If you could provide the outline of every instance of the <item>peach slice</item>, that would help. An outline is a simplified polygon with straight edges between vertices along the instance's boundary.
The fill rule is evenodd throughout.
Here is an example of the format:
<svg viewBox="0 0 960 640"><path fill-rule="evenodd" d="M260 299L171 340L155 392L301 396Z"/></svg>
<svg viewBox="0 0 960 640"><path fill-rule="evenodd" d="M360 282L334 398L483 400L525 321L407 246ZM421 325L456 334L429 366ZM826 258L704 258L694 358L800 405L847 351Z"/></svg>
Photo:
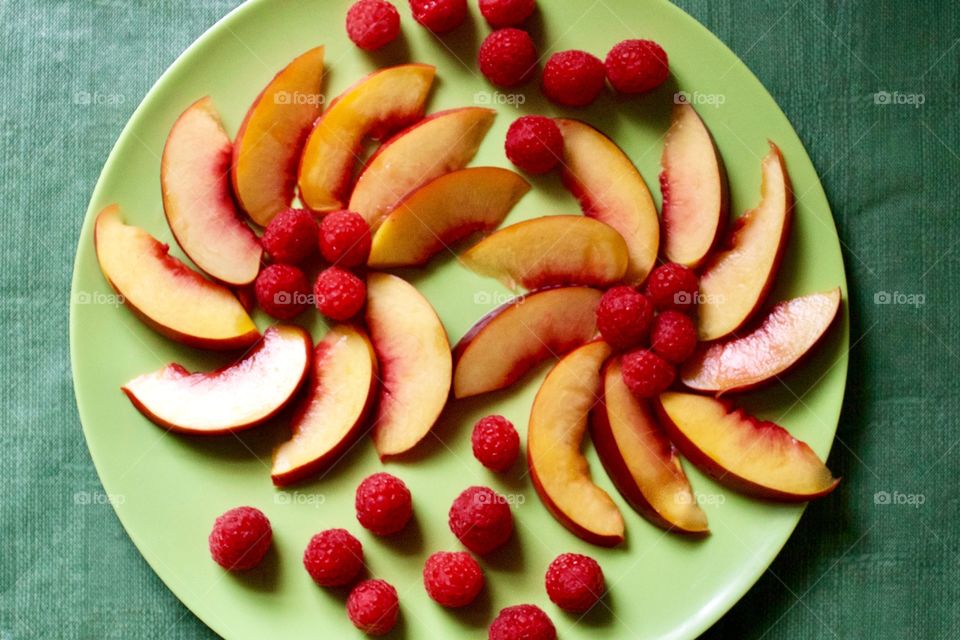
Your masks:
<svg viewBox="0 0 960 640"><path fill-rule="evenodd" d="M676 451L657 422L654 413L647 400L638 399L631 393L622 380L620 359L610 360L604 368L601 401L592 412L592 438L600 459L617 488L634 509L654 524L667 530L693 534L705 534L709 532L706 516L697 503Z"/></svg>
<svg viewBox="0 0 960 640"><path fill-rule="evenodd" d="M298 180L301 198L310 209L321 212L342 209L349 197L349 190L364 139L368 136L378 139L415 122L423 117L425 103L435 75L435 67L423 64L409 64L379 70L368 76L336 98L316 124L306 142L300 164Z"/></svg>
<svg viewBox="0 0 960 640"><path fill-rule="evenodd" d="M681 377L684 384L693 389L720 394L752 388L785 373L806 355L819 341L831 325L839 309L842 294L838 288L831 291L799 297L777 304L758 327L749 334L719 342L703 345L683 367Z"/></svg>
<svg viewBox="0 0 960 640"><path fill-rule="evenodd" d="M666 259L695 269L701 265L716 245L723 231L729 212L729 189L724 165L709 130L691 105L684 103L674 105L670 128L667 134L661 161L660 185L662 194L663 250Z"/></svg>
<svg viewBox="0 0 960 640"><path fill-rule="evenodd" d="M368 265L377 268L423 265L440 251L478 231L487 231L496 228L531 187L520 175L506 169L491 167L478 167L459 170L439 177L410 194L387 217L374 235Z"/></svg>
<svg viewBox="0 0 960 640"><path fill-rule="evenodd" d="M279 325L266 330L261 342L240 360L233 364L211 373L190 373L179 364L171 364L155 372L142 375L125 384L122 389L137 409L157 425L179 432L201 435L216 435L240 431L262 423L278 413L296 393L306 376L310 360L311 342L309 335L300 327Z"/></svg>
<svg viewBox="0 0 960 640"><path fill-rule="evenodd" d="M588 427L588 414L597 401L600 385L600 369L612 349L603 341L595 341L577 348L562 358L546 377L534 401L529 421L527 451L531 478L538 493L548 510L565 526L585 541L604 546L614 546L623 541L625 525L619 509L607 493L593 482L587 462L580 449Z"/></svg>
<svg viewBox="0 0 960 640"><path fill-rule="evenodd" d="M778 147L770 142L771 151L762 162L762 198L759 205L736 220L725 250L711 258L700 278L699 333L701 341L716 340L734 332L745 324L762 304L773 283L787 243L793 210L793 193L783 157Z"/></svg>
<svg viewBox="0 0 960 640"><path fill-rule="evenodd" d="M351 447L361 433L374 399L377 382L377 362L375 353L367 335L360 329L347 325L339 325L332 328L315 347L307 395L292 422L292 438L278 447L273 454L272 480L275 485L284 486L299 481L323 470L333 463Z"/></svg>
<svg viewBox="0 0 960 640"><path fill-rule="evenodd" d="M396 276L373 272L367 279L368 296L366 318L372 342L380 364L381 380L377 413L372 439L381 458L399 455L411 449L425 437L441 414L449 395L452 365L450 347L446 331L431 304L410 284Z"/></svg>
<svg viewBox="0 0 960 640"><path fill-rule="evenodd" d="M672 441L691 462L723 484L735 490L758 497L787 502L800 502L828 495L839 483L808 445L792 437L786 429L768 421L762 421L718 399L688 393L668 392L661 395L657 407L664 427Z"/></svg>
<svg viewBox="0 0 960 640"><path fill-rule="evenodd" d="M367 163L356 184L347 208L362 215L374 229L386 215L407 195L419 187L444 174L464 168L473 159L480 145L493 123L496 113L491 109L472 107L435 113L385 142Z"/></svg>
<svg viewBox="0 0 960 640"><path fill-rule="evenodd" d="M269 82L250 107L239 129L233 151L232 178L234 192L241 207L257 225L266 226L277 213L290 205L295 195L296 173L304 143L311 127L322 111L323 99L320 93L324 66L324 47L317 47L306 52L295 59Z"/></svg>
<svg viewBox="0 0 960 640"><path fill-rule="evenodd" d="M469 330L455 347L454 396L459 399L505 388L513 384L539 362L561 355L591 340L596 334L596 308L602 295L601 291L585 287L559 287L530 293L515 299L490 312Z"/></svg>
<svg viewBox="0 0 960 640"><path fill-rule="evenodd" d="M245 309L229 289L207 280L167 252L169 248L141 229L122 223L118 205L110 205L99 213L95 223L94 242L99 263L105 278L136 314L149 326L165 336L193 347L213 349L238 349L251 345L260 338L259 332Z"/></svg>
<svg viewBox="0 0 960 640"><path fill-rule="evenodd" d="M564 156L562 166L562 182L580 202L585 215L605 223L617 230L625 239L631 257L626 278L630 283L638 284L645 280L655 264L659 246L659 220L653 199L641 175L626 154L609 138L591 126L576 120L558 119L557 123L564 137Z"/></svg>

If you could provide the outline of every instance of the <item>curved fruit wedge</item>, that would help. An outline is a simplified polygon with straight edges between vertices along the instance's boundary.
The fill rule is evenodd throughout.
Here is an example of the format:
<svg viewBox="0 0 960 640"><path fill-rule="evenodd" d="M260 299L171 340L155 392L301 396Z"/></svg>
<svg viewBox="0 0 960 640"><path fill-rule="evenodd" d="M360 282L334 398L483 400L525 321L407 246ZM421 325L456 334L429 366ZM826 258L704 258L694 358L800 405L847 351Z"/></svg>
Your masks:
<svg viewBox="0 0 960 640"><path fill-rule="evenodd" d="M674 105L671 125L666 137L661 161L662 169L660 180L662 196L663 250L667 260L697 269L712 251L722 234L729 212L729 191L726 173L719 152L707 127L689 103Z"/></svg>
<svg viewBox="0 0 960 640"><path fill-rule="evenodd" d="M615 546L624 540L624 521L618 508L607 493L593 483L587 462L581 451L582 440L587 430L589 410L596 404L600 386L600 368L612 350L603 341L594 341L573 351L560 360L546 377L533 403L528 429L528 463L533 484L548 510L565 526L586 541L603 546Z"/></svg>
<svg viewBox="0 0 960 640"><path fill-rule="evenodd" d="M305 145L299 169L299 186L301 198L307 206L315 211L324 212L342 209L349 196L349 189L363 141L368 136L379 139L422 118L426 99L436 74L433 65L409 64L384 69L374 72L336 98L316 124Z"/></svg>
<svg viewBox="0 0 960 640"><path fill-rule="evenodd" d="M419 187L444 174L464 168L474 157L480 145L493 123L496 113L491 109L472 107L435 113L385 142L367 163L356 184L347 208L362 215L375 230L385 216L407 195Z"/></svg>
<svg viewBox="0 0 960 640"><path fill-rule="evenodd" d="M653 410L647 400L638 399L631 393L622 380L620 359L616 358L608 362L602 374L603 387L600 401L592 412L592 438L600 459L617 488L634 509L654 524L667 530L693 534L705 534L709 532L706 515L698 505L676 450L657 422Z"/></svg>
<svg viewBox="0 0 960 640"><path fill-rule="evenodd" d="M271 477L276 486L289 485L321 471L334 462L350 448L362 432L365 421L374 400L377 381L377 365L376 356L368 337L362 330L348 325L339 325L332 328L315 347L306 398L292 422L292 438L274 450Z"/></svg>
<svg viewBox="0 0 960 640"><path fill-rule="evenodd" d="M839 483L808 445L792 437L787 430L771 422L759 420L725 402L713 398L685 393L669 392L660 395L658 409L663 425L672 441L691 462L726 486L753 496L788 502L800 502L828 495Z"/></svg>
<svg viewBox="0 0 960 640"><path fill-rule="evenodd" d="M759 205L736 220L726 249L711 259L700 279L699 332L701 341L718 340L742 327L762 304L773 283L787 243L793 208L793 196L790 181L782 154L777 146L770 142L771 151L762 162L762 198Z"/></svg>
<svg viewBox="0 0 960 640"><path fill-rule="evenodd" d="M265 331L262 341L239 361L212 373L190 373L178 364L171 364L155 372L139 376L121 387L137 409L156 424L175 431L201 435L216 435L238 431L258 425L277 414L296 393L306 376L310 360L311 342L309 335L300 327L279 325Z"/></svg>
<svg viewBox="0 0 960 640"><path fill-rule="evenodd" d="M461 256L466 266L479 274L497 279L510 289L516 289L518 285L528 289L534 289L556 285L580 285L605 287L622 279L627 269L629 257L626 244L620 234L611 227L599 221L581 216L546 216L518 223L499 230L481 241Z"/></svg>
<svg viewBox="0 0 960 640"><path fill-rule="evenodd" d="M686 386L701 391L721 393L749 389L785 373L816 345L831 325L839 309L842 294L838 288L828 292L811 294L778 303L755 330L748 334L720 342L703 345L681 370L681 379Z"/></svg>
<svg viewBox="0 0 960 640"><path fill-rule="evenodd" d="M99 263L105 278L136 314L153 329L170 338L193 347L224 350L241 348L251 345L259 339L259 332L240 302L229 289L207 280L167 252L169 248L141 229L123 224L117 205L110 205L99 213L95 225L94 242Z"/></svg>
<svg viewBox="0 0 960 640"><path fill-rule="evenodd" d="M235 194L240 205L253 221L265 227L277 213L290 205L295 194L296 174L304 142L313 124L322 111L321 87L324 65L324 47L318 47L308 51L295 59L272 79L252 104L238 132L233 152L232 180Z"/></svg>
<svg viewBox="0 0 960 640"><path fill-rule="evenodd" d="M562 167L562 182L580 202L585 215L605 223L617 230L625 239L631 257L626 280L637 285L646 279L656 262L659 245L659 221L654 201L641 175L626 154L609 138L591 126L575 120L558 119L557 123L564 137L564 155Z"/></svg>
<svg viewBox="0 0 960 640"><path fill-rule="evenodd" d="M367 284L368 296L366 318L372 342L380 364L381 384L373 437L376 448L381 458L402 454L411 449L425 437L440 415L448 399L451 381L451 353L446 331L430 303L412 285L393 275L374 273L368 276Z"/></svg>
<svg viewBox="0 0 960 640"><path fill-rule="evenodd" d="M422 265L445 248L478 231L486 231L496 228L531 186L519 175L509 170L493 167L477 167L460 170L438 177L409 195L387 217L374 235L368 265L377 268Z"/></svg>
<svg viewBox="0 0 960 640"><path fill-rule="evenodd" d="M583 287L561 287L538 291L519 297L487 314L460 340L455 349L454 396L459 399L505 388L513 384L537 363L564 353L589 341L596 335L596 308L602 295L599 290Z"/></svg>

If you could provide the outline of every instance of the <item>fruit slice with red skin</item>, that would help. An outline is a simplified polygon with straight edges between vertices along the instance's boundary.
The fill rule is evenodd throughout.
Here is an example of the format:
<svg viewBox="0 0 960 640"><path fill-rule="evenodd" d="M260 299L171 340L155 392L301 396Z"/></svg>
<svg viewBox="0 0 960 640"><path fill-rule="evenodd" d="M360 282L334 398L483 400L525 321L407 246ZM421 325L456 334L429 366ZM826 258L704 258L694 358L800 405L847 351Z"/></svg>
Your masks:
<svg viewBox="0 0 960 640"><path fill-rule="evenodd" d="M667 260L695 269L705 261L721 237L729 214L729 187L723 161L707 127L691 105L684 103L674 105L671 125L666 137L661 162L660 182L662 195L663 252Z"/></svg>
<svg viewBox="0 0 960 640"><path fill-rule="evenodd" d="M441 175L464 168L473 158L494 121L497 112L487 108L471 107L435 113L385 142L368 161L355 186L347 208L362 215L374 230L386 216L408 194Z"/></svg>
<svg viewBox="0 0 960 640"><path fill-rule="evenodd" d="M240 206L257 225L266 226L278 212L290 206L295 193L296 175L303 146L313 124L320 115L323 101L320 93L324 66L324 47L317 47L306 52L294 60L271 80L250 107L238 132L233 151L233 162L231 176L235 195Z"/></svg>
<svg viewBox="0 0 960 640"><path fill-rule="evenodd" d="M315 347L309 380L307 384L307 395L292 422L292 438L275 449L271 477L276 486L288 485L320 472L331 465L351 447L361 433L375 397L377 382L377 359L369 339L361 329L348 325L335 325Z"/></svg>
<svg viewBox="0 0 960 640"><path fill-rule="evenodd" d="M454 396L459 399L509 387L539 362L565 353L592 339L596 334L596 308L602 295L601 291L585 287L559 287L530 293L515 299L490 312L469 330L455 347Z"/></svg>
<svg viewBox="0 0 960 640"><path fill-rule="evenodd" d="M786 429L768 421L762 421L722 400L688 393L668 392L660 395L657 409L667 434L688 460L721 483L735 490L758 497L787 502L801 502L828 495L839 483L808 445L792 437Z"/></svg>
<svg viewBox="0 0 960 640"><path fill-rule="evenodd" d="M577 348L562 358L546 377L533 403L528 428L528 463L533 484L548 510L565 526L581 538L591 543L606 546L615 546L624 540L624 522L619 509L607 493L593 482L587 462L580 449L588 427L588 414L597 401L600 390L600 367L613 351L605 342L595 341Z"/></svg>
<svg viewBox="0 0 960 640"><path fill-rule="evenodd" d="M425 437L440 415L448 399L451 381L451 353L446 331L430 303L413 286L396 276L380 273L368 275L366 319L371 339L379 361L381 382L373 434L374 443L381 458L399 455L411 449Z"/></svg>
<svg viewBox="0 0 960 640"><path fill-rule="evenodd" d="M374 235L368 265L377 268L423 265L439 252L474 233L495 229L530 188L529 183L517 174L506 169L491 167L478 167L459 170L439 177L410 194L388 215Z"/></svg>
<svg viewBox="0 0 960 640"><path fill-rule="evenodd" d="M718 342L702 345L681 371L681 379L686 386L699 391L721 393L750 389L784 374L800 361L820 340L835 320L841 301L841 292L838 288L831 291L799 297L777 304L758 327L750 333Z"/></svg>
<svg viewBox="0 0 960 640"><path fill-rule="evenodd" d="M610 226L590 218L575 216L546 216L525 221L503 228L484 239L460 257L466 266L481 275L496 278L511 290L520 287L534 289L557 285L579 285L605 287L622 279L627 269L629 257L626 244L620 234Z"/></svg>
<svg viewBox="0 0 960 640"><path fill-rule="evenodd" d="M736 220L725 249L711 258L700 278L699 333L701 341L715 340L730 334L744 325L760 307L772 286L787 244L793 211L793 193L784 160L778 147L770 142L770 152L762 162L762 198L759 205Z"/></svg>
<svg viewBox="0 0 960 640"><path fill-rule="evenodd" d="M266 330L260 343L236 363L210 373L190 373L179 364L171 364L155 372L142 375L125 384L122 389L137 409L157 425L179 432L201 435L216 435L240 431L260 424L277 414L297 392L306 376L310 361L311 339L301 327L278 325Z"/></svg>
<svg viewBox="0 0 960 640"><path fill-rule="evenodd" d="M223 350L244 348L257 341L260 335L249 315L235 295L226 287L208 280L168 253L169 247L139 228L123 224L118 205L110 205L99 213L95 224L94 241L99 264L106 279L135 314L151 328L172 339L192 347Z"/></svg>
<svg viewBox="0 0 960 640"><path fill-rule="evenodd" d="M423 118L425 103L435 75L435 67L421 64L409 64L382 69L371 74L337 97L318 121L307 140L300 163L298 184L301 198L310 209L321 212L343 209L350 195L349 191L364 139L369 136L378 140Z"/></svg>
<svg viewBox="0 0 960 640"><path fill-rule="evenodd" d="M654 412L648 401L636 398L623 383L619 357L608 362L602 374L603 386L600 403L592 410L591 434L597 452L612 481L631 506L652 523L667 530L692 534L705 534L709 532L706 515L697 504L688 479L681 465L678 453L656 420Z"/></svg>
<svg viewBox="0 0 960 640"><path fill-rule="evenodd" d="M656 263L660 230L658 214L651 194L641 175L629 158L612 140L591 126L577 120L557 119L557 123L564 137L564 154L561 177L565 186L580 201L584 214L607 224L617 230L625 239L630 256L626 279L631 285L643 282Z"/></svg>

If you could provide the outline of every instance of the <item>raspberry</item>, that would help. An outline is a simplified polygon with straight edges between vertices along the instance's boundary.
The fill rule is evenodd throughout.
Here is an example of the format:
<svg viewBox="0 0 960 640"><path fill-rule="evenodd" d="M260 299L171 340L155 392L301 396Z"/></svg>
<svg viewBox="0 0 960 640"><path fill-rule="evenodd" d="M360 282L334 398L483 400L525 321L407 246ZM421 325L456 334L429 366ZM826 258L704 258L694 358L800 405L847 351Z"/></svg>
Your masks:
<svg viewBox="0 0 960 640"><path fill-rule="evenodd" d="M465 547L480 555L484 555L503 545L511 536L513 529L513 521L511 511L506 499L487 487L474 486L463 491L453 503L449 512L449 527Z"/></svg>
<svg viewBox="0 0 960 640"><path fill-rule="evenodd" d="M497 28L517 26L525 21L532 14L536 7L536 0L479 0L479 8L482 15L492 27Z"/></svg>
<svg viewBox="0 0 960 640"><path fill-rule="evenodd" d="M347 599L346 606L349 619L360 630L370 635L379 636L389 633L396 625L399 612L398 596L395 588L384 580L371 580L363 581L354 587Z"/></svg>
<svg viewBox="0 0 960 640"><path fill-rule="evenodd" d="M553 54L545 65L543 76L543 93L552 101L563 106L582 107L591 104L599 95L605 85L605 71L603 63L596 57L584 51L572 50Z"/></svg>
<svg viewBox="0 0 960 640"><path fill-rule="evenodd" d="M317 241L317 225L311 213L302 209L286 209L278 214L267 226L261 240L261 244L274 262L286 264L298 264L311 256L316 249Z"/></svg>
<svg viewBox="0 0 960 640"><path fill-rule="evenodd" d="M563 155L564 144L562 135L559 128L553 120L547 117L530 115L518 118L510 127L506 137L505 148L507 157L520 169L531 174L541 174L549 172L558 165Z"/></svg>
<svg viewBox="0 0 960 640"><path fill-rule="evenodd" d="M534 605L525 604L503 608L491 624L488 636L489 640L555 640L557 636L555 627L549 617L538 607Z"/></svg>
<svg viewBox="0 0 960 640"><path fill-rule="evenodd" d="M468 605L475 600L485 584L483 571L478 563L468 552L436 552L428 558L423 569L424 586L429 596L435 601L445 607L456 608Z"/></svg>
<svg viewBox="0 0 960 640"><path fill-rule="evenodd" d="M606 342L617 349L627 349L638 346L646 339L654 316L654 307L649 298L631 287L623 285L612 288L604 293L597 308L597 323L599 331Z"/></svg>
<svg viewBox="0 0 960 640"><path fill-rule="evenodd" d="M669 310L659 314L654 321L651 333L651 347L654 352L665 360L673 364L680 364L691 357L697 346L698 336L696 325L689 316L677 311Z"/></svg>
<svg viewBox="0 0 960 640"><path fill-rule="evenodd" d="M515 462L518 456L520 444L519 436L513 424L503 416L491 415L481 419L476 423L472 435L472 447L474 456L486 467L497 472L503 472L509 469Z"/></svg>
<svg viewBox="0 0 960 640"><path fill-rule="evenodd" d="M258 304L267 313L273 317L282 320L290 320L306 309L310 290L309 282L303 272L297 267L281 264L274 264L268 266L261 271L255 282L255 293Z"/></svg>
<svg viewBox="0 0 960 640"><path fill-rule="evenodd" d="M354 212L344 210L331 213L325 216L320 224L319 235L319 245L321 253L328 262L346 268L357 267L366 263L371 247L371 230L369 225L362 216Z"/></svg>
<svg viewBox="0 0 960 640"><path fill-rule="evenodd" d="M647 293L658 310L676 310L686 312L693 312L698 296L698 279L694 272L688 268L675 263L668 263L658 267L651 273L646 286Z"/></svg>
<svg viewBox="0 0 960 640"><path fill-rule="evenodd" d="M380 536L392 535L403 529L412 517L412 503L410 491L402 480L390 474L381 472L373 474L362 481L356 490L355 507L358 520L363 527Z"/></svg>
<svg viewBox="0 0 960 640"><path fill-rule="evenodd" d="M318 275L314 288L315 303L318 310L324 315L331 319L339 321L346 321L356 315L364 305L366 298L366 285L362 280L350 272L338 267L329 267Z"/></svg>
<svg viewBox="0 0 960 640"><path fill-rule="evenodd" d="M411 10L416 21L434 33L441 34L452 30L459 26L467 18L467 0L409 0Z"/></svg>
<svg viewBox="0 0 960 640"><path fill-rule="evenodd" d="M586 612L598 602L605 590L604 576L600 565L592 558L580 554L566 553L559 556L551 563L546 573L545 582L548 596L557 606L569 612L580 613Z"/></svg>
<svg viewBox="0 0 960 640"><path fill-rule="evenodd" d="M529 80L536 68L538 56L533 40L527 32L512 27L495 31L488 35L480 46L478 57L479 67L484 76L495 85L507 88L517 86Z"/></svg>
<svg viewBox="0 0 960 640"><path fill-rule="evenodd" d="M640 349L624 355L622 359L622 377L625 384L636 397L643 398L650 398L663 392L671 385L675 377L675 370L672 365L651 351L644 349Z"/></svg>
<svg viewBox="0 0 960 640"><path fill-rule="evenodd" d="M347 11L346 22L346 28L350 40L363 50L376 50L392 42L400 34L400 17L398 11L391 3L384 0L359 0Z"/></svg>
<svg viewBox="0 0 960 640"><path fill-rule="evenodd" d="M659 44L650 40L626 40L615 45L607 55L605 63L607 76L612 86L621 93L630 94L644 93L657 87L665 81L669 75L668 56Z"/></svg>
<svg viewBox="0 0 960 640"><path fill-rule="evenodd" d="M251 569L259 564L269 549L272 539L272 530L269 520L259 509L245 506L229 510L217 518L208 539L211 556L220 566L231 571L241 571Z"/></svg>
<svg viewBox="0 0 960 640"><path fill-rule="evenodd" d="M313 536L304 551L303 563L307 571L316 583L322 586L330 587L347 585L355 580L363 568L363 552L361 542L346 530L337 528L323 531Z"/></svg>

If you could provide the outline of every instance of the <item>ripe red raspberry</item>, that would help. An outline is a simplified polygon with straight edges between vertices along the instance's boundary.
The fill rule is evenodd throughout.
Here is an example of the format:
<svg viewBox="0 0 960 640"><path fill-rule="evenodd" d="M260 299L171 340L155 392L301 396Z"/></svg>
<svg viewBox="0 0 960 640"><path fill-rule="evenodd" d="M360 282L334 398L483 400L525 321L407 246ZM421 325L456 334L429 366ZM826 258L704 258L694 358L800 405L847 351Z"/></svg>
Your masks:
<svg viewBox="0 0 960 640"><path fill-rule="evenodd" d="M521 117L511 124L506 137L505 148L507 158L523 171L532 174L541 174L549 172L557 166L562 158L564 146L563 138L559 128L552 119L541 116L530 115Z"/></svg>
<svg viewBox="0 0 960 640"><path fill-rule="evenodd" d="M692 312L695 308L697 302L699 286L696 274L687 267L674 263L668 263L658 267L650 274L646 287L647 293L658 310L676 310L684 312Z"/></svg>
<svg viewBox="0 0 960 640"><path fill-rule="evenodd" d="M303 563L307 571L316 583L322 586L330 587L347 585L355 580L363 568L363 552L361 542L346 530L337 528L323 531L313 536L304 551Z"/></svg>
<svg viewBox="0 0 960 640"><path fill-rule="evenodd" d="M488 636L489 640L556 640L556 630L550 618L538 606L524 604L503 608L491 624Z"/></svg>
<svg viewBox="0 0 960 640"><path fill-rule="evenodd" d="M475 424L471 439L473 454L485 467L497 472L503 472L509 469L515 462L518 456L520 444L519 436L513 424L503 416L491 415L481 419Z"/></svg>
<svg viewBox="0 0 960 640"><path fill-rule="evenodd" d="M677 365L682 363L691 357L696 348L698 340L698 333L695 323L689 316L677 311L669 310L660 313L655 319L651 333L651 348L658 356L671 363Z"/></svg>
<svg viewBox="0 0 960 640"><path fill-rule="evenodd" d="M584 51L570 50L553 54L545 65L543 76L543 91L547 98L560 105L575 107L582 107L591 104L603 90L605 82L605 71L603 63L596 57Z"/></svg>
<svg viewBox="0 0 960 640"><path fill-rule="evenodd" d="M259 564L269 549L272 539L272 530L269 520L259 509L245 506L229 510L217 518L208 539L211 556L220 566L231 571L239 571L251 569Z"/></svg>
<svg viewBox="0 0 960 640"><path fill-rule="evenodd" d="M524 22L534 12L536 5L536 0L479 0L479 8L482 15L492 27L497 28L517 26Z"/></svg>
<svg viewBox="0 0 960 640"><path fill-rule="evenodd" d="M398 11L391 3L384 0L358 0L348 11L346 18L346 27L349 38L360 48L366 50L376 50L392 42L400 34L400 17Z"/></svg>
<svg viewBox="0 0 960 640"><path fill-rule="evenodd" d="M665 391L672 383L675 377L675 370L672 365L651 351L644 349L639 349L623 356L621 373L624 382L633 394L640 398L651 398Z"/></svg>
<svg viewBox="0 0 960 640"><path fill-rule="evenodd" d="M434 33L441 34L452 30L459 26L467 18L467 0L409 0L411 10L416 21Z"/></svg>
<svg viewBox="0 0 960 640"><path fill-rule="evenodd" d="M647 338L654 315L654 307L649 298L626 285L610 288L603 296L597 308L597 325L601 335L608 344L617 349L627 349L641 345Z"/></svg>
<svg viewBox="0 0 960 640"><path fill-rule="evenodd" d="M592 558L580 554L566 553L559 556L550 564L545 579L547 593L552 602L562 609L576 613L586 612L598 602L605 590L604 576L600 565Z"/></svg>
<svg viewBox="0 0 960 640"><path fill-rule="evenodd" d="M331 213L325 216L320 223L319 238L319 245L322 256L329 262L345 268L357 267L365 264L369 255L371 247L371 230L369 225L362 216L354 212L344 210Z"/></svg>
<svg viewBox="0 0 960 640"><path fill-rule="evenodd" d="M488 35L480 46L478 56L479 67L484 76L495 85L506 88L518 86L529 80L535 71L537 64L538 56L534 42L527 32L512 27L495 31Z"/></svg>
<svg viewBox="0 0 960 640"><path fill-rule="evenodd" d="M668 56L659 44L650 40L625 40L614 46L607 56L605 63L607 76L612 86L621 93L632 94L647 92L657 87L665 81L669 75Z"/></svg>
<svg viewBox="0 0 960 640"><path fill-rule="evenodd" d="M475 600L485 584L484 574L479 564L468 552L436 552L428 558L423 569L424 586L429 596L435 601L445 607L456 608L468 605Z"/></svg>
<svg viewBox="0 0 960 640"><path fill-rule="evenodd" d="M317 244L317 225L311 213L302 209L286 209L278 214L267 226L261 240L261 244L274 262L286 264L297 264L308 258L315 252Z"/></svg>
<svg viewBox="0 0 960 640"><path fill-rule="evenodd" d="M282 264L274 264L268 266L261 271L255 282L255 293L257 301L261 308L271 316L280 320L290 320L306 309L309 301L310 285L305 275L298 267Z"/></svg>
<svg viewBox="0 0 960 640"><path fill-rule="evenodd" d="M380 472L372 475L363 480L356 490L355 507L358 520L363 527L380 536L387 536L398 532L408 523L412 516L412 504L411 493L403 481L391 474Z"/></svg>
<svg viewBox="0 0 960 640"><path fill-rule="evenodd" d="M463 491L453 503L449 512L449 525L451 530L468 549L480 555L486 554L503 545L511 536L513 529L513 518L506 499L487 487L474 486Z"/></svg>
<svg viewBox="0 0 960 640"><path fill-rule="evenodd" d="M338 267L329 267L318 275L314 288L315 303L318 310L324 315L331 319L339 321L346 321L355 316L362 308L366 300L366 286L363 280L350 272Z"/></svg>
<svg viewBox="0 0 960 640"><path fill-rule="evenodd" d="M354 587L347 599L346 606L349 619L360 630L370 635L379 636L389 633L396 624L399 612L399 604L396 589L384 580L371 580L363 581Z"/></svg>

